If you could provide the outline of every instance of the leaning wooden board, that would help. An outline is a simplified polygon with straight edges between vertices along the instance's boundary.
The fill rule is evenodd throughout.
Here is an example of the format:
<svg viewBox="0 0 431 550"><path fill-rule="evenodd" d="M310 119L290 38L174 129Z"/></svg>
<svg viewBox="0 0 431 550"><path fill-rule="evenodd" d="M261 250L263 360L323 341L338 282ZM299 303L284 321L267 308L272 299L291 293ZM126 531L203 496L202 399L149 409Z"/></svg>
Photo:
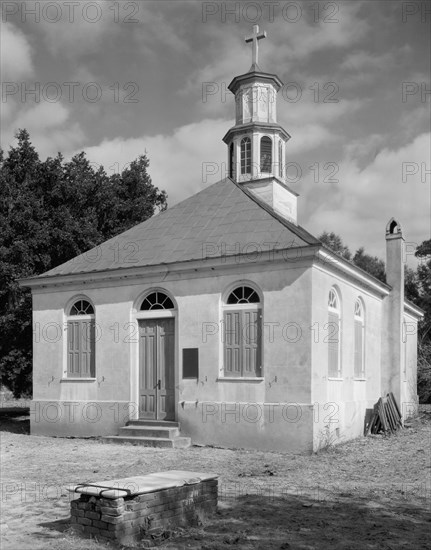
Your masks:
<svg viewBox="0 0 431 550"><path fill-rule="evenodd" d="M374 407L374 411L369 423L366 435L371 433L376 434L382 431L385 433L393 432L402 427L402 417L398 405L392 392L387 394L385 398L380 398Z"/></svg>

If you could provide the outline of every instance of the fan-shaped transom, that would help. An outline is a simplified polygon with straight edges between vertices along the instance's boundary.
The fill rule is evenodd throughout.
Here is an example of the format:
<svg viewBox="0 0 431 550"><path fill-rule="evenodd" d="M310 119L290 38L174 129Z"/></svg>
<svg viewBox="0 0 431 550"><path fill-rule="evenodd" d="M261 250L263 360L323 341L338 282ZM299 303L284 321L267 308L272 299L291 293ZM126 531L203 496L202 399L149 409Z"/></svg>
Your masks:
<svg viewBox="0 0 431 550"><path fill-rule="evenodd" d="M94 309L90 302L86 300L78 300L73 304L71 308L70 313L71 316L84 315L94 315Z"/></svg>
<svg viewBox="0 0 431 550"><path fill-rule="evenodd" d="M246 286L241 286L234 289L229 295L227 300L227 304L240 304L259 303L260 301L259 295L257 293L253 288Z"/></svg>
<svg viewBox="0 0 431 550"><path fill-rule="evenodd" d="M174 309L174 305L170 297L165 294L165 293L157 291L150 294L144 299L141 306L140 310L159 310Z"/></svg>
<svg viewBox="0 0 431 550"><path fill-rule="evenodd" d="M335 290L333 289L331 289L329 295L328 303L328 307L338 310L339 308L339 303L337 294Z"/></svg>
<svg viewBox="0 0 431 550"><path fill-rule="evenodd" d="M357 317L362 318L363 316L363 311L361 302L359 299L355 301L354 314Z"/></svg>

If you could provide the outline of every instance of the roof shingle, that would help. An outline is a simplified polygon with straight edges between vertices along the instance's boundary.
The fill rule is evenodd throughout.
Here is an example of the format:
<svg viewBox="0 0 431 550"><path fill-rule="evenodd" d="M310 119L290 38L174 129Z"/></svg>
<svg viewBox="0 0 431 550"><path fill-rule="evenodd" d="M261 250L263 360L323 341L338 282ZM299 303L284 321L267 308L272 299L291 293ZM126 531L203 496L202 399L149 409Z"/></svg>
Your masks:
<svg viewBox="0 0 431 550"><path fill-rule="evenodd" d="M293 247L320 244L318 240L302 228L291 223L274 212L269 206L258 201L248 191L226 178L159 214L103 243L97 247L41 275L46 277L111 270L122 268L139 267L203 259L206 251L213 257L245 250L248 244L257 243L262 245L262 250L268 250L268 243L278 250Z"/></svg>

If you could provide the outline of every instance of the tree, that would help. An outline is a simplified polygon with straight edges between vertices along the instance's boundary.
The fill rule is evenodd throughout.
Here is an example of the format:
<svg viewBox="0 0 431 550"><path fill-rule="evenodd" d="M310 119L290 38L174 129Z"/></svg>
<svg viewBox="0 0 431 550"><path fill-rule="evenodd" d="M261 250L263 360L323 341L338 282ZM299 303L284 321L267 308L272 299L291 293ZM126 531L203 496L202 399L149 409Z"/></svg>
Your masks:
<svg viewBox="0 0 431 550"><path fill-rule="evenodd" d="M381 281L385 283L386 281L385 264L382 260L377 257L366 254L364 248L360 247L356 252L353 258L353 263L368 273L372 275Z"/></svg>
<svg viewBox="0 0 431 550"><path fill-rule="evenodd" d="M20 288L17 279L37 275L63 263L123 231L149 218L158 210L164 210L167 206L167 194L154 186L148 173L149 161L146 155L142 155L120 174L108 177L102 167L95 171L83 152L66 162L61 154L41 162L26 130L20 130L17 135L18 144L10 149L7 156L0 149L0 334L0 382L10 388L16 396L31 394L32 338L31 292Z"/></svg>
<svg viewBox="0 0 431 550"><path fill-rule="evenodd" d="M364 248L362 247L358 249L353 257L351 252L347 245L345 245L341 237L333 232L329 233L325 231L319 236L319 240L334 252L345 258L383 282L386 282L385 267L384 262L377 257L366 254Z"/></svg>
<svg viewBox="0 0 431 550"><path fill-rule="evenodd" d="M419 299L419 289L417 273L412 269L405 265L404 270L404 277L405 281L404 283L405 299L417 304Z"/></svg>
<svg viewBox="0 0 431 550"><path fill-rule="evenodd" d="M329 248L343 257L348 260L351 260L352 255L349 249L343 242L340 236L337 235L333 232L329 233L325 231L319 236L319 240Z"/></svg>
<svg viewBox="0 0 431 550"><path fill-rule="evenodd" d="M431 239L421 242L417 248L415 255L420 261L417 271L417 276L419 296L415 303L424 310L425 314L418 328L418 392L421 403L431 403Z"/></svg>
<svg viewBox="0 0 431 550"><path fill-rule="evenodd" d="M420 261L417 270L417 278L419 290L419 298L416 303L426 312L420 326L420 336L423 341L427 340L431 340L431 239L422 242L417 248L415 255Z"/></svg>

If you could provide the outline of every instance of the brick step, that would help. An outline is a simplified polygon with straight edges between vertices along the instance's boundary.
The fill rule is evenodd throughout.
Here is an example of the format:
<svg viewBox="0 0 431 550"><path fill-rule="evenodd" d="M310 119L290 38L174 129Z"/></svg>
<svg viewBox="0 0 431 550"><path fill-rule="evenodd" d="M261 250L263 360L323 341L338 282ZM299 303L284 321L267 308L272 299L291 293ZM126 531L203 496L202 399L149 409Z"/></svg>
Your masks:
<svg viewBox="0 0 431 550"><path fill-rule="evenodd" d="M172 439L167 438L155 437L122 436L107 436L102 438L103 441L109 443L129 443L134 445L138 445L150 447L173 448L188 448L191 444L191 439L187 437L176 437Z"/></svg>
<svg viewBox="0 0 431 550"><path fill-rule="evenodd" d="M120 429L119 435L123 437L135 436L139 437L158 438L167 438L172 439L179 436L180 432L178 427L157 426L137 425L128 425Z"/></svg>
<svg viewBox="0 0 431 550"><path fill-rule="evenodd" d="M179 427L179 423L174 421L154 420L138 419L140 420L129 420L127 423L128 426L153 426L174 427Z"/></svg>

